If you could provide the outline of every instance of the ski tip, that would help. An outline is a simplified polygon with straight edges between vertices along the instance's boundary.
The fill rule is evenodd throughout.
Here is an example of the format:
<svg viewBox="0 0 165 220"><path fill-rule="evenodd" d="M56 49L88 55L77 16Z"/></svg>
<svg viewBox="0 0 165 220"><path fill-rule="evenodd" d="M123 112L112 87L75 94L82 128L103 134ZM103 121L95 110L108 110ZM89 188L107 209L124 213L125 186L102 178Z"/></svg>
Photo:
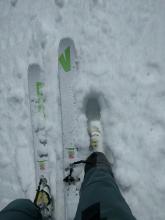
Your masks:
<svg viewBox="0 0 165 220"><path fill-rule="evenodd" d="M72 66L74 69L78 69L77 54L75 47L74 41L70 37L66 37L61 39L59 45L58 54L59 68L61 68L65 71L63 72L70 72L72 70Z"/></svg>
<svg viewBox="0 0 165 220"><path fill-rule="evenodd" d="M63 50L67 48L68 47L72 48L75 54L76 54L76 51L74 41L73 39L69 37L64 37L66 38L62 38L59 43L59 49L58 50L60 55L62 51L63 53Z"/></svg>
<svg viewBox="0 0 165 220"><path fill-rule="evenodd" d="M69 43L74 44L74 42L72 38L70 37L65 37L61 39L59 43L59 45L66 43Z"/></svg>
<svg viewBox="0 0 165 220"><path fill-rule="evenodd" d="M39 78L40 74L42 71L40 65L36 63L31 63L33 64L29 64L28 69L28 75L29 79L34 78L34 76Z"/></svg>

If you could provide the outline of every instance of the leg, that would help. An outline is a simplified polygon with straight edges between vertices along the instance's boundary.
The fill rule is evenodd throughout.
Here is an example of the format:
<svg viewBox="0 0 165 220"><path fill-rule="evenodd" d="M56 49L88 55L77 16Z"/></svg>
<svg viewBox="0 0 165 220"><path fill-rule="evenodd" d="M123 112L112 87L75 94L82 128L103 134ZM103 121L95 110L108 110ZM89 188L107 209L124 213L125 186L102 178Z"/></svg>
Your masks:
<svg viewBox="0 0 165 220"><path fill-rule="evenodd" d="M7 220L14 220L12 219L21 220L42 220L42 218L41 214L39 210L30 200L26 199L18 199L16 200L15 200L5 207L0 213L0 219Z"/></svg>
<svg viewBox="0 0 165 220"><path fill-rule="evenodd" d="M119 220L135 220L128 205L122 196L116 183L112 172L110 164L103 153L99 152L94 152L88 157L87 162L88 162L85 167L85 175L84 180L81 187L79 204L77 210L75 220L114 220L112 219Z"/></svg>

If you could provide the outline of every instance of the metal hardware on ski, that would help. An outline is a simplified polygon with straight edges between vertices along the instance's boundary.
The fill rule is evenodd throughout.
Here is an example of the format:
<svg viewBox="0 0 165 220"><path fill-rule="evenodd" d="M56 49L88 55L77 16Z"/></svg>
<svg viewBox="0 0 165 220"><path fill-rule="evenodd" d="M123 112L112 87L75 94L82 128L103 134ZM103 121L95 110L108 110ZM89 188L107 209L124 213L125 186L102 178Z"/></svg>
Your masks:
<svg viewBox="0 0 165 220"><path fill-rule="evenodd" d="M35 160L36 178L36 182L38 186L34 202L40 209L44 220L52 219L52 209L53 207L51 194L50 189L49 165L47 140L45 126L45 121L46 117L45 112L45 100L43 92L44 83L41 80L41 74L40 76L41 69L39 65L37 64L33 64L29 66L28 71L28 82L29 94L30 106L32 126L33 138L33 142L35 154Z"/></svg>
<svg viewBox="0 0 165 220"><path fill-rule="evenodd" d="M73 91L74 89L74 81L77 77L78 72L77 65L77 59L76 52L73 40L69 38L65 38L60 41L59 48L58 71L59 87L60 95L61 113L62 135L63 152L64 168L64 184L65 220L73 220L77 209L77 205L79 200L79 190L81 179L80 174L83 168L75 167L70 167L74 162L79 160L79 149L75 146L75 142L77 123L77 116L75 110L76 106L76 102Z"/></svg>
<svg viewBox="0 0 165 220"><path fill-rule="evenodd" d="M79 161L76 161L68 165L70 166L66 168L65 167L65 171L69 171L69 174L62 180L65 182L69 184L69 185L73 183L77 183L75 182L80 181L80 178L78 177L73 176L74 168L75 170L76 165L88 163L86 161L82 160Z"/></svg>

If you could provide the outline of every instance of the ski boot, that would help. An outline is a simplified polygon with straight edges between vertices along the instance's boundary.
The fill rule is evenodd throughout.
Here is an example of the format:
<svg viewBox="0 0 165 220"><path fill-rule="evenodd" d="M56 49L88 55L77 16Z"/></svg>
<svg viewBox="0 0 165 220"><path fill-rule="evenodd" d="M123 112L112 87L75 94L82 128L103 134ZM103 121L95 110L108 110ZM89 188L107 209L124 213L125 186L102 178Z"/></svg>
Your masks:
<svg viewBox="0 0 165 220"><path fill-rule="evenodd" d="M94 152L100 152L104 153L103 145L102 134L103 133L101 124L102 123L98 120L94 121L90 121L88 127L88 131L90 138L90 150Z"/></svg>

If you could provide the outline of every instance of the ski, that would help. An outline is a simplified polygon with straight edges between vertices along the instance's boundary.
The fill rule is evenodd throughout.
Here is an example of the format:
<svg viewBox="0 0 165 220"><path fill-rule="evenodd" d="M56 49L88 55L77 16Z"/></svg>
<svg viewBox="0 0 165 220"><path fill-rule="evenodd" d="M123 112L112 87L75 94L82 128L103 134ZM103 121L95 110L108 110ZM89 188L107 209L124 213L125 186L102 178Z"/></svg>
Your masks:
<svg viewBox="0 0 165 220"><path fill-rule="evenodd" d="M31 117L32 128L33 138L33 143L35 155L36 182L37 188L36 197L35 195L34 203L40 208L43 219L48 220L48 219L52 220L52 207L53 209L52 198L50 188L49 165L48 150L45 123L46 119L45 108L45 99L43 91L44 87L44 83L41 79L41 69L39 65L37 64L31 64L28 69L28 81L29 97Z"/></svg>
<svg viewBox="0 0 165 220"><path fill-rule="evenodd" d="M60 41L59 47L58 68L59 89L60 93L61 119L62 129L63 158L64 162L64 194L65 216L65 220L73 220L76 212L77 206L79 199L79 191L81 180L80 174L82 169L76 169L76 174L74 168L72 168L76 166L76 161L80 160L79 155L79 150L77 146L75 146L76 129L77 125L76 106L76 101L74 97L74 81L77 77L78 72L77 63L77 59L75 46L73 40L69 38L65 38ZM74 177L73 175L74 172Z"/></svg>

